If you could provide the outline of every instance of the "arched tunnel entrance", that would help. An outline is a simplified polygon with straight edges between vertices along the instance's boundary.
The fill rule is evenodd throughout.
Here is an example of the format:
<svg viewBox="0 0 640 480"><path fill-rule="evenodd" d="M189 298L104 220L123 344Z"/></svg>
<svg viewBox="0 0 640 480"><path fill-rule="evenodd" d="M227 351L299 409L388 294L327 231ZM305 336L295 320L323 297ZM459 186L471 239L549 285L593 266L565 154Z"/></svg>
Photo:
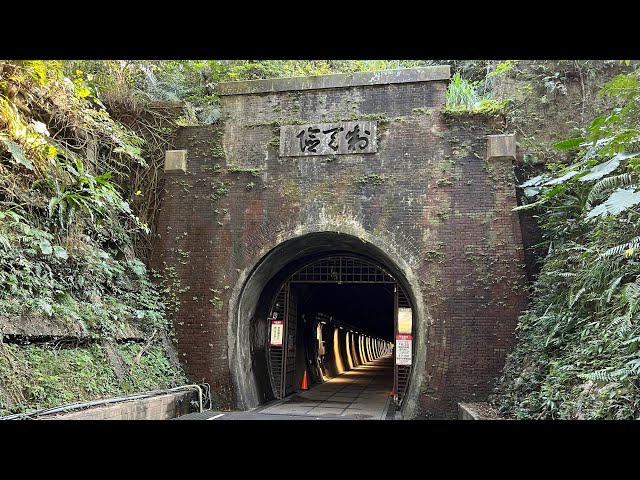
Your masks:
<svg viewBox="0 0 640 480"><path fill-rule="evenodd" d="M279 289L269 310L270 334L267 343L269 374L275 398L281 398L298 391L306 371L312 384L320 383L392 352L399 327L405 335L412 335L411 309L404 292L393 277L380 266L368 259L350 254L322 256L308 263L288 278ZM395 363L393 377L389 378L389 391L393 391L396 404L401 404L410 366ZM402 325L398 325L398 311L402 312Z"/></svg>
<svg viewBox="0 0 640 480"><path fill-rule="evenodd" d="M248 277L239 293L231 346L230 362L238 391L240 407L249 408L271 400L283 398L300 391L305 373L310 388L381 358L393 368L385 368L385 382L397 408L401 408L411 382L412 370L419 348L416 341L418 312L410 289L401 269L375 246L351 235L322 232L309 234L285 242L267 254Z"/></svg>

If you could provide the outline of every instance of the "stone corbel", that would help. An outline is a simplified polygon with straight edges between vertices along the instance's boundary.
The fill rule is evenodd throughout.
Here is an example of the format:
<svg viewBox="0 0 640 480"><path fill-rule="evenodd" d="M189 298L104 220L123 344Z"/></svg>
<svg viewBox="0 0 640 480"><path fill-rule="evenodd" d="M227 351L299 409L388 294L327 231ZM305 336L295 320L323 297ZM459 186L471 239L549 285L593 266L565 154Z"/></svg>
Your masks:
<svg viewBox="0 0 640 480"><path fill-rule="evenodd" d="M516 156L516 147L515 134L501 134L497 135L487 135L487 161L511 160L515 160Z"/></svg>
<svg viewBox="0 0 640 480"><path fill-rule="evenodd" d="M165 156L164 169L165 173L177 173L179 172L186 173L187 169L187 150L168 150L165 152Z"/></svg>

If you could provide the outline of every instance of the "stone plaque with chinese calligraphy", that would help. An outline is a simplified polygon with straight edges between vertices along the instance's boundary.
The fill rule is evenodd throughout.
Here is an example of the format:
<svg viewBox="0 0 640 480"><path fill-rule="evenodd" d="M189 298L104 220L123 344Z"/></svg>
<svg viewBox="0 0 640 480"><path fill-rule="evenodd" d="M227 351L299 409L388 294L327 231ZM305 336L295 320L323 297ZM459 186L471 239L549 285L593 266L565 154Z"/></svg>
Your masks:
<svg viewBox="0 0 640 480"><path fill-rule="evenodd" d="M351 122L320 123L304 125L285 125L280 127L280 156L301 156L347 154L364 153L377 153L377 121L356 121Z"/></svg>

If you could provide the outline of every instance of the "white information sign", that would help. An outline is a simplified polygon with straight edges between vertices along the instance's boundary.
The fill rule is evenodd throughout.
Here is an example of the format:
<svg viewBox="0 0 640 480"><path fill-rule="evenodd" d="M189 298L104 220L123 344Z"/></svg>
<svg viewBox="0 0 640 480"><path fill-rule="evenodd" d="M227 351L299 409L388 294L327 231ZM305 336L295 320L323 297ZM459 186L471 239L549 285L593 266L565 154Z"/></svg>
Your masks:
<svg viewBox="0 0 640 480"><path fill-rule="evenodd" d="M271 325L271 346L282 346L283 334L283 320L272 320Z"/></svg>
<svg viewBox="0 0 640 480"><path fill-rule="evenodd" d="M396 363L398 365L412 365L412 336L408 334L397 334L396 337L395 351Z"/></svg>

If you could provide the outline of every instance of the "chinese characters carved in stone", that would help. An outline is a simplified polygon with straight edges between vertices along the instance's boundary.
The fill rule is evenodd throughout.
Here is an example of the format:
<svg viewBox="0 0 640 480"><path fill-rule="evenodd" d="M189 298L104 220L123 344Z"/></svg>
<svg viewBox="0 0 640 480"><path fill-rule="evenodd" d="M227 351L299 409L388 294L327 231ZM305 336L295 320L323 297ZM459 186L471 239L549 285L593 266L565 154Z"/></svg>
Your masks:
<svg viewBox="0 0 640 480"><path fill-rule="evenodd" d="M304 125L290 125L282 126L280 130L280 156L301 156L342 154L375 153L377 149L377 123L369 121L353 122L323 123Z"/></svg>

